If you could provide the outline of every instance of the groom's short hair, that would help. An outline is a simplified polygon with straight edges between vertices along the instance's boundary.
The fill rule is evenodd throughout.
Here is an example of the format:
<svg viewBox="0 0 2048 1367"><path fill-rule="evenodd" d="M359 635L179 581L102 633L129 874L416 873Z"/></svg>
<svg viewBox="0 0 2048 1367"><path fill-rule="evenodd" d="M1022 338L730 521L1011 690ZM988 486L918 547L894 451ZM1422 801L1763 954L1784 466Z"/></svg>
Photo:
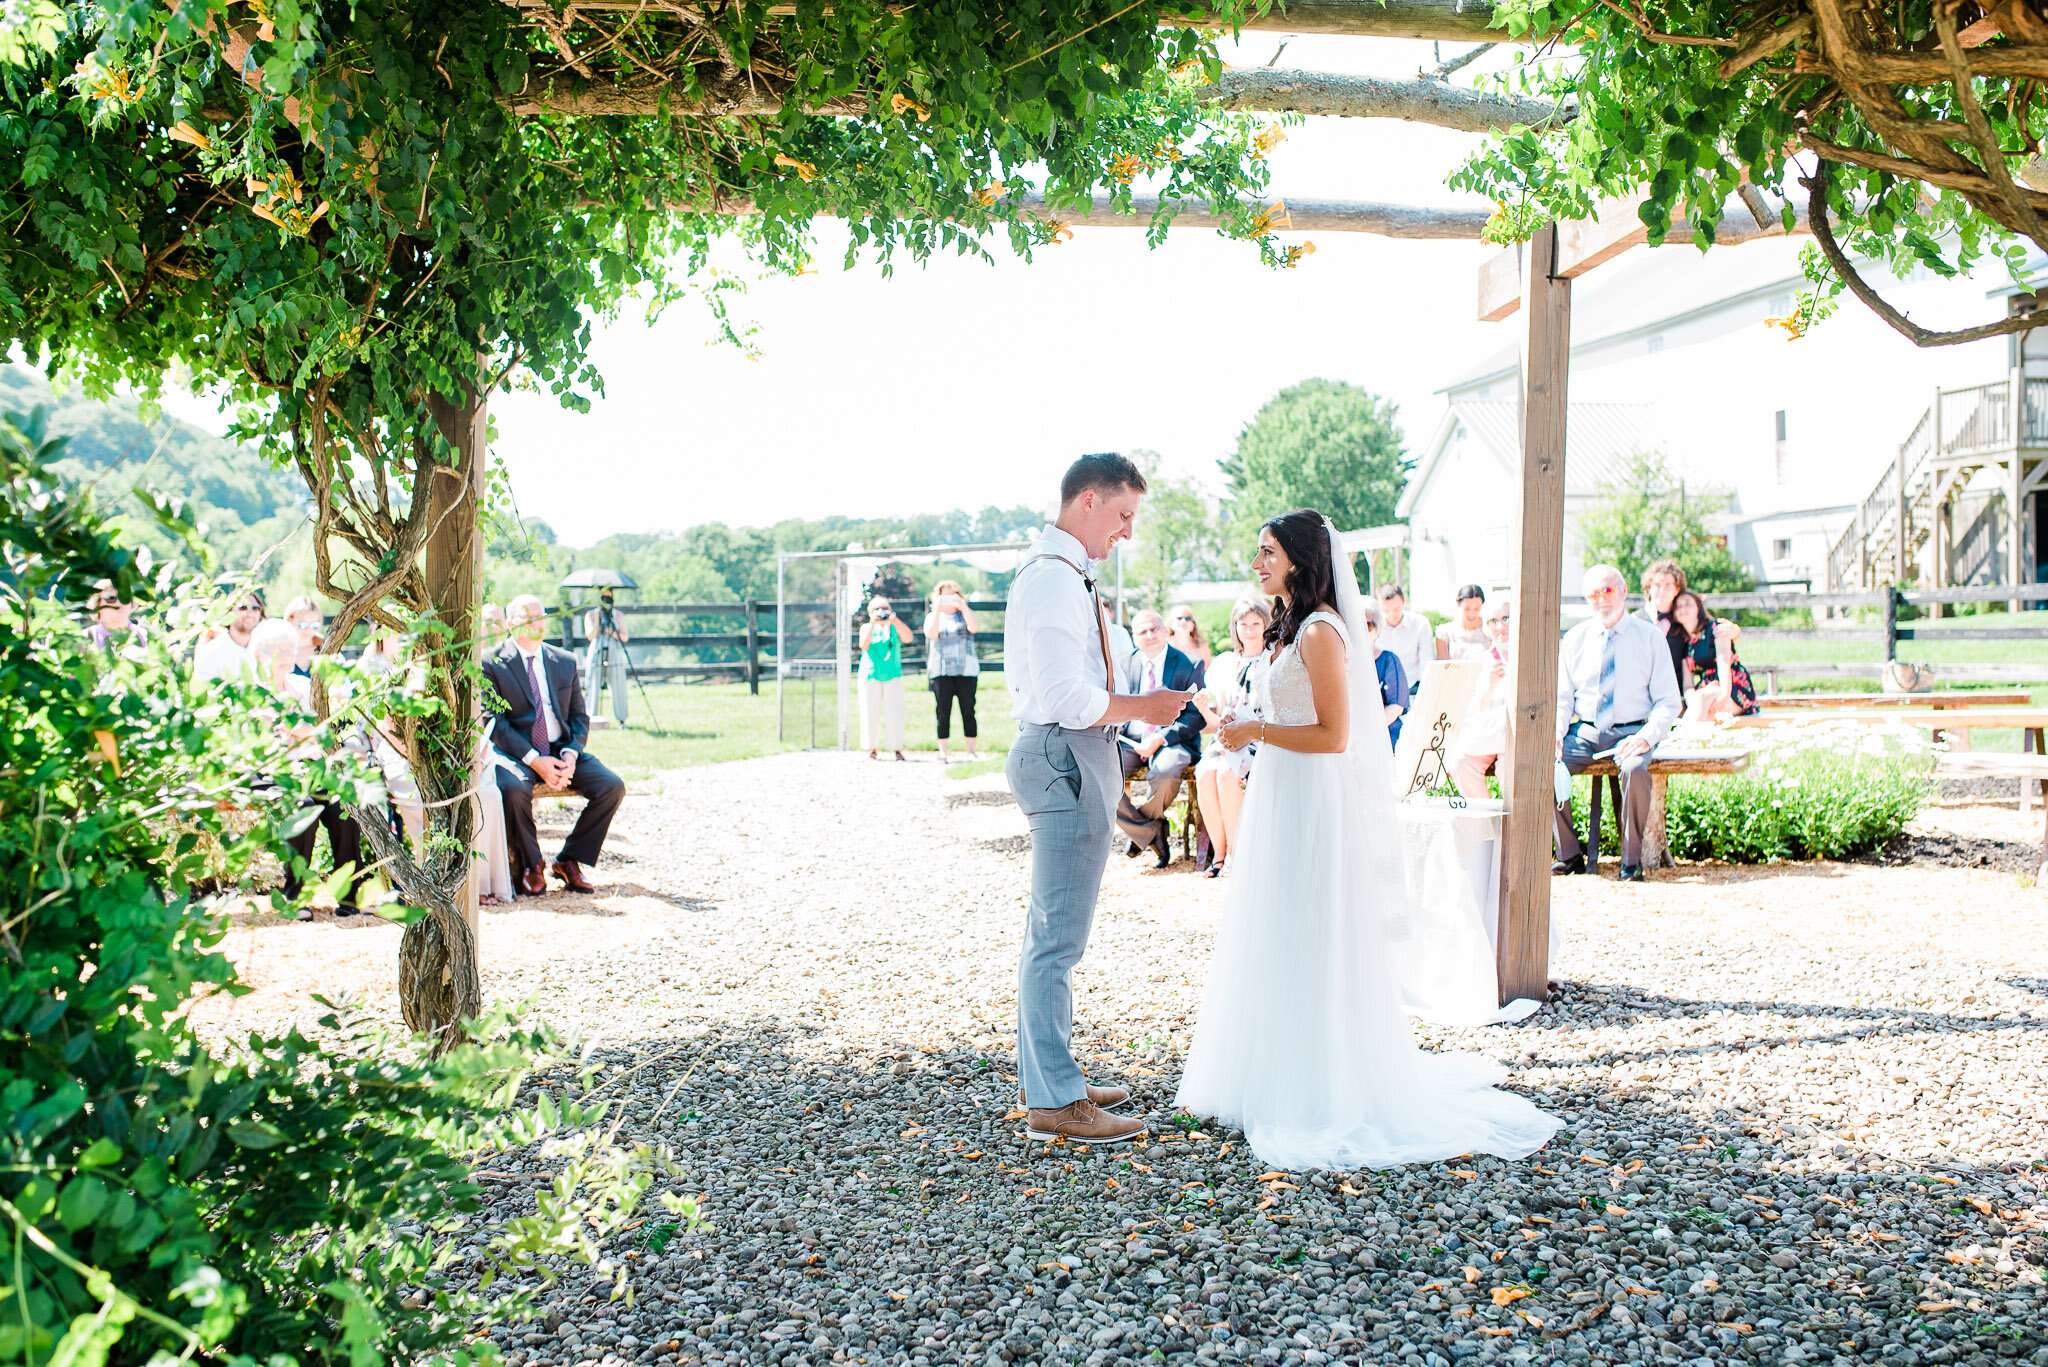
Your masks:
<svg viewBox="0 0 2048 1367"><path fill-rule="evenodd" d="M1142 494L1148 489L1145 478L1136 465L1126 457L1117 453L1093 453L1081 456L1068 468L1061 482L1060 500L1062 508L1086 491L1115 492L1130 490Z"/></svg>

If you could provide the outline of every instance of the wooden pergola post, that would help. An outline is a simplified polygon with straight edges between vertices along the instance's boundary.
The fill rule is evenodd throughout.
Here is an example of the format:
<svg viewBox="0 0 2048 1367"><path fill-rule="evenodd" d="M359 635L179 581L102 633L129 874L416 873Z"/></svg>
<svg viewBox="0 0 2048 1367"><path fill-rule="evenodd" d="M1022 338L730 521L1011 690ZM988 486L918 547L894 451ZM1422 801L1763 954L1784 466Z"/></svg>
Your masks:
<svg viewBox="0 0 2048 1367"><path fill-rule="evenodd" d="M1520 393L1521 461L1513 555L1515 571L1510 651L1513 705L1509 713L1507 766L1501 772L1509 812L1503 824L1503 889L1496 942L1500 1003L1522 998L1543 1001L1547 992L1550 895L1557 662L1559 653L1571 282L1557 274L1558 227L1553 223L1539 230L1527 245L1520 304L1524 325Z"/></svg>
<svg viewBox="0 0 2048 1367"><path fill-rule="evenodd" d="M428 402L435 424L457 453L456 465L437 468L429 490L431 527L423 552L424 571L436 614L450 648L463 650L472 666L481 659L481 589L483 574L483 539L478 526L487 469L487 400L482 394L471 392L454 401L433 395ZM481 718L480 700L465 671L458 675L459 714L454 720L463 735L474 738ZM467 884L462 916L471 933L472 953L480 955L480 909L478 880L472 875ZM471 787L479 785L487 771L480 763L471 767Z"/></svg>

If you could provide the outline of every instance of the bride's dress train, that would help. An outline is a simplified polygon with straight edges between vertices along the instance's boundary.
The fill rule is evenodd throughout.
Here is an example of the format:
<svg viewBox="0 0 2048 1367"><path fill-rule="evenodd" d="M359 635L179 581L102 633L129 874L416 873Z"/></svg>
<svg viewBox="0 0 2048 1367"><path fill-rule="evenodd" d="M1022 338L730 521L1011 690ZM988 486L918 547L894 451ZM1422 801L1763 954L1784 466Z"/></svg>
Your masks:
<svg viewBox="0 0 2048 1367"><path fill-rule="evenodd" d="M1392 971L1387 940L1403 933L1407 899L1384 755L1307 754L1262 746L1250 777L1207 990L1178 1097L1181 1108L1241 1128L1260 1161L1282 1169L1381 1167L1480 1153L1519 1158L1542 1147L1560 1124L1522 1097L1496 1089L1505 1070L1478 1055L1423 1052L1413 1041ZM1260 682L1260 714L1276 724L1308 724L1316 719L1306 667L1291 646L1280 653ZM1387 748L1376 685L1366 699L1353 675L1352 746ZM1333 623L1349 642L1351 635L1333 613L1310 617ZM1351 575L1340 559L1340 583Z"/></svg>

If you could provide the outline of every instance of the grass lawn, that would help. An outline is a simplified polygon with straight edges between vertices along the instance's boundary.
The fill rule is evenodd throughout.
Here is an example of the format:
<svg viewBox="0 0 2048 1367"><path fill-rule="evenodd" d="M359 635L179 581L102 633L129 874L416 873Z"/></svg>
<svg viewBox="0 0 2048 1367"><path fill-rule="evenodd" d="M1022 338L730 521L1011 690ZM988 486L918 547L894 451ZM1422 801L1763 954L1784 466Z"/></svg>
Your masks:
<svg viewBox="0 0 2048 1367"><path fill-rule="evenodd" d="M791 680L786 685L784 739L778 740L775 684L765 679L759 696L750 695L745 685L663 683L632 691L629 726L594 730L589 747L613 770L627 780L645 779L657 771L805 749L811 741L811 682ZM1013 731L1008 694L998 673L980 675L977 713L983 753L1005 754ZM935 721L931 699L923 675L906 675L906 749L936 752ZM818 744L836 746L837 708L833 679L817 682ZM858 744L858 693L854 692L848 744ZM952 754L965 754L956 712L953 721ZM963 772L990 772L994 766L962 767Z"/></svg>

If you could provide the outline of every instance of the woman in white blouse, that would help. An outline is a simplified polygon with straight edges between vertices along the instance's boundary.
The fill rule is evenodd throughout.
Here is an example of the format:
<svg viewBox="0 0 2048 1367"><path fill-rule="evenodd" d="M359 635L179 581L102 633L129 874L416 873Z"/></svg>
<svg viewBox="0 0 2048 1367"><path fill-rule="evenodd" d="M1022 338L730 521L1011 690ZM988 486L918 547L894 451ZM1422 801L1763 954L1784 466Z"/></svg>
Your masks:
<svg viewBox="0 0 2048 1367"><path fill-rule="evenodd" d="M1232 649L1216 654L1209 664L1205 686L1193 699L1213 732L1223 721L1251 706L1253 671L1263 667L1268 610L1264 601L1245 597L1233 605L1227 636ZM1197 804L1212 845L1212 858L1207 873L1211 878L1221 874L1239 818L1253 751L1251 747L1233 751L1215 745L1206 751L1195 770Z"/></svg>

